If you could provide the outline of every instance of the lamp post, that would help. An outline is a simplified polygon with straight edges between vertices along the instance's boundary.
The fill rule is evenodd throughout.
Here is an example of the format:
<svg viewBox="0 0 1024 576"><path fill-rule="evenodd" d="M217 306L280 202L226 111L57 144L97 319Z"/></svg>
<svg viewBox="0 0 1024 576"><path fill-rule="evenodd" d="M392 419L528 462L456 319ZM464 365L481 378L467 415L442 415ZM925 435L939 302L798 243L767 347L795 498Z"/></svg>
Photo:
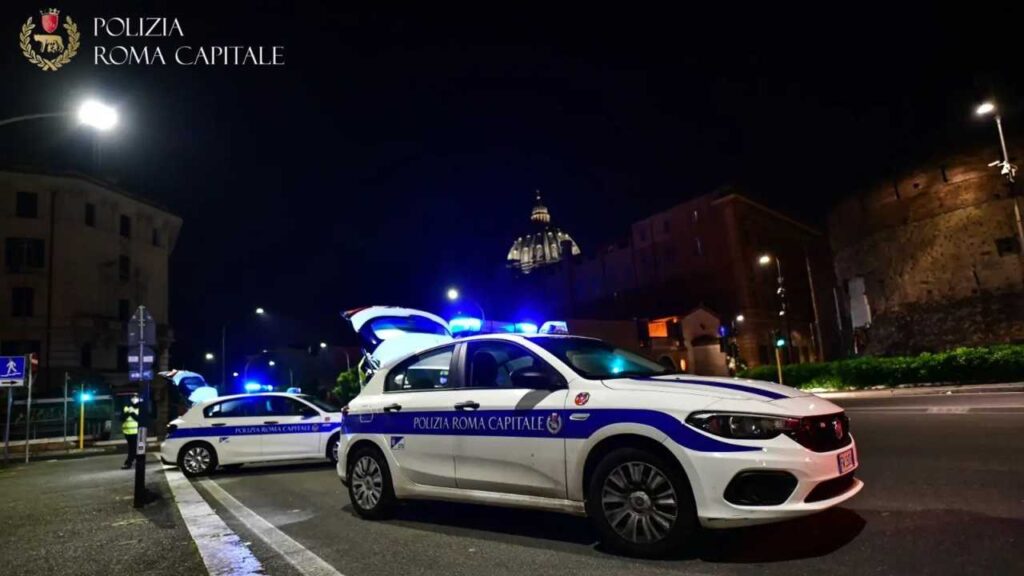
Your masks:
<svg viewBox="0 0 1024 576"><path fill-rule="evenodd" d="M449 301L454 303L464 299L462 297L459 290L455 287L449 287L446 292L446 296ZM480 313L481 327L482 332L486 323L484 310L480 304L472 299L468 301L477 308Z"/></svg>
<svg viewBox="0 0 1024 576"><path fill-rule="evenodd" d="M221 386L225 388L227 383L226 376L227 355L226 350L226 330L229 322L222 323L221 338ZM263 307L257 307L254 311L255 316L263 316L267 313ZM247 370L248 363L246 363L246 368Z"/></svg>
<svg viewBox="0 0 1024 576"><path fill-rule="evenodd" d="M1011 195L1017 167L1010 163L1000 115L994 103L990 102L983 102L976 110L977 115L982 116L993 114L997 127L1003 160L990 163L991 167L1000 167L1001 173L1011 186ZM1024 226L1019 200L1016 195L1013 195L1014 209L1014 218L1020 250L1024 253Z"/></svg>
<svg viewBox="0 0 1024 576"><path fill-rule="evenodd" d="M117 125L119 118L116 109L98 101L90 99L83 102L76 111L63 111L22 115L0 120L0 126L38 119L65 117L75 115L80 124L102 131L108 131Z"/></svg>
<svg viewBox="0 0 1024 576"><path fill-rule="evenodd" d="M791 336L789 326L786 293L783 274L782 270L781 259L776 255L765 253L758 258L758 263L762 266L768 266L773 260L776 264L777 272L777 287L776 291L779 301L779 310L778 314L783 323L783 327L786 337L786 355L787 361L792 362L792 356L791 352L792 348Z"/></svg>

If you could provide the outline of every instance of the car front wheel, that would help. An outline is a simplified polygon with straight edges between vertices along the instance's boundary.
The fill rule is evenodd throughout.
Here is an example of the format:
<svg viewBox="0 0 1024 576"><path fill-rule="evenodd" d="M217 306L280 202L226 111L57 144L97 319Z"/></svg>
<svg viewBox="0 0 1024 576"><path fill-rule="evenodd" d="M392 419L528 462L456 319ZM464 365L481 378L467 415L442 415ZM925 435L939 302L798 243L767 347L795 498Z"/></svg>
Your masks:
<svg viewBox="0 0 1024 576"><path fill-rule="evenodd" d="M633 556L656 557L681 548L696 533L697 521L691 488L680 466L656 453L636 448L621 448L608 453L598 464L591 478L586 505L588 515L600 534L603 544L613 551Z"/></svg>
<svg viewBox="0 0 1024 576"><path fill-rule="evenodd" d="M372 448L362 448L357 450L348 457L348 490L351 503L356 513L363 518L372 519L385 518L393 506L395 498L389 470L386 460L380 451Z"/></svg>
<svg viewBox="0 0 1024 576"><path fill-rule="evenodd" d="M197 442L184 446L178 456L178 466L185 476L191 478L206 475L212 472L217 466L217 458L216 453L211 446L203 442Z"/></svg>

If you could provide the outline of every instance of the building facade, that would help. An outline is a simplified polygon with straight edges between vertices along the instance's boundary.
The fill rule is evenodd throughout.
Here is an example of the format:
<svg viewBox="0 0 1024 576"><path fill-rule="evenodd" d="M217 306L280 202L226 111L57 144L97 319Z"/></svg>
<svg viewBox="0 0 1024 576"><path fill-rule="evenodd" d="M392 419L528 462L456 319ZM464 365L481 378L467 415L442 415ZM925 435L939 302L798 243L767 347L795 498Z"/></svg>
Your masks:
<svg viewBox="0 0 1024 576"><path fill-rule="evenodd" d="M898 354L940 350L960 345L976 345L1024 340L1024 264L1016 192L989 162L1002 155L994 148L933 161L846 199L830 211L829 232L843 311L856 333L855 345L859 353Z"/></svg>
<svg viewBox="0 0 1024 576"><path fill-rule="evenodd" d="M83 174L0 171L0 243L4 244L0 266L0 354L37 354L41 368L34 393L38 396L60 395L66 374L74 387L83 381L116 394L131 389L127 381L126 323L140 304L147 307L158 324L157 369L168 369L168 350L173 337L168 314L169 260L183 221L166 209Z"/></svg>
<svg viewBox="0 0 1024 576"><path fill-rule="evenodd" d="M785 362L810 362L838 355L838 324L832 292L832 265L824 234L739 194L728 190L697 197L633 223L627 236L584 258L578 256L529 279L532 299L558 303L556 312L572 318L651 318L652 331L674 335L681 359L709 356L710 351L694 351L699 346L718 348L718 330L735 334L739 360L750 366L774 362L772 331L788 332ZM776 258L782 265L787 308L784 317L779 315ZM772 254L771 266L759 265L760 255ZM738 315L744 320L732 325Z"/></svg>

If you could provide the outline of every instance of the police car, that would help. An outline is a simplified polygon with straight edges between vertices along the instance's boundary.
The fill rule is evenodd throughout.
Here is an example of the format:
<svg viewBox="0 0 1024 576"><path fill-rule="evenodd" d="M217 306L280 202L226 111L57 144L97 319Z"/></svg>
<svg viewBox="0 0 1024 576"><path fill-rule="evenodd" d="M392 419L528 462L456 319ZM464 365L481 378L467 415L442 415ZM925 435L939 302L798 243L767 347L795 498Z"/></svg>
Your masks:
<svg viewBox="0 0 1024 576"><path fill-rule="evenodd" d="M279 393L262 393L221 397L198 404L168 425L166 439L161 446L161 459L164 463L177 465L186 476L193 477L210 473L218 467L231 468L247 463L285 460L325 458L337 463L341 416L338 408L308 395Z"/></svg>
<svg viewBox="0 0 1024 576"><path fill-rule="evenodd" d="M441 317L405 308L375 307L346 314L364 342L365 364L373 373L363 391L346 407L337 470L358 516L380 519L398 499L433 499L532 508L590 516L607 547L633 555L658 555L687 541L699 527L724 527L765 523L810 514L839 504L857 494L864 484L854 476L859 460L847 417L837 405L793 388L765 382L672 374L659 364L596 339L561 335L483 335L453 341ZM403 342L423 348L399 354Z"/></svg>

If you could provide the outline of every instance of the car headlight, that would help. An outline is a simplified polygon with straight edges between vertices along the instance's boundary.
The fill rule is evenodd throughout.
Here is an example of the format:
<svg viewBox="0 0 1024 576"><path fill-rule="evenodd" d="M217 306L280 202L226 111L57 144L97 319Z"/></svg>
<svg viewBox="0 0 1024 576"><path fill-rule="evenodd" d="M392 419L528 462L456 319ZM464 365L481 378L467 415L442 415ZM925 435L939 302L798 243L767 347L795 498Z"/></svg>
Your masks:
<svg viewBox="0 0 1024 576"><path fill-rule="evenodd" d="M794 434L800 427L800 418L783 417L753 414L704 412L691 414L686 420L688 424L711 434L722 437L737 439L770 439L783 434Z"/></svg>

